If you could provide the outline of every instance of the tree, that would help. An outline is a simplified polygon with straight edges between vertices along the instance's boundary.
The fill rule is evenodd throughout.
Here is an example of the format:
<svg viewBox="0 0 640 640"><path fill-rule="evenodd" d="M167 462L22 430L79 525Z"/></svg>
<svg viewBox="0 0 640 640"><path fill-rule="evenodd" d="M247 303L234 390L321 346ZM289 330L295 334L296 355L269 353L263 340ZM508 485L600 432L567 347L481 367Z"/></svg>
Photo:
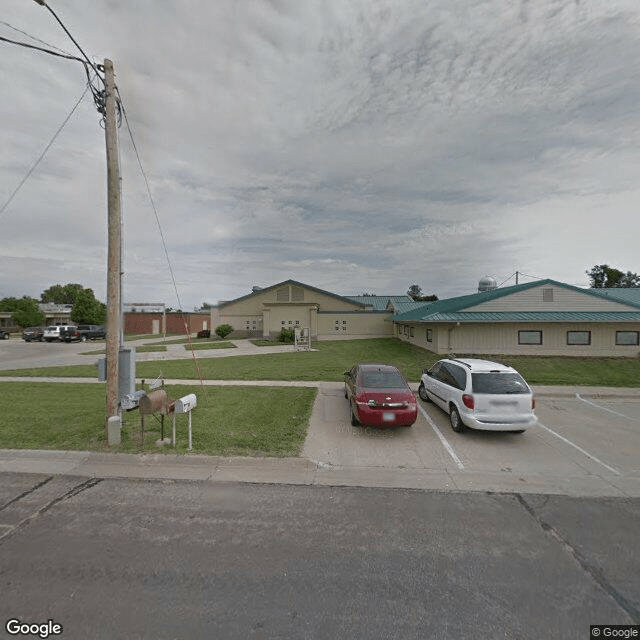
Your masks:
<svg viewBox="0 0 640 640"><path fill-rule="evenodd" d="M613 268L606 264L596 265L590 270L585 272L588 276L590 280L590 288L625 288L640 287L640 275L628 271L625 273L618 269Z"/></svg>
<svg viewBox="0 0 640 640"><path fill-rule="evenodd" d="M45 303L66 304L74 304L78 295L83 289L82 285L74 283L71 283L63 286L59 284L54 285L45 290L41 295L41 302Z"/></svg>
<svg viewBox="0 0 640 640"><path fill-rule="evenodd" d="M81 324L104 324L106 317L106 305L96 300L92 289L88 288L82 290L77 294L70 317L72 321Z"/></svg>
<svg viewBox="0 0 640 640"><path fill-rule="evenodd" d="M434 301L438 300L438 295L425 295L423 294L420 286L416 284L411 284L406 294L415 301Z"/></svg>
<svg viewBox="0 0 640 640"><path fill-rule="evenodd" d="M27 296L19 299L12 297L0 300L0 310L12 312L12 320L14 324L23 327L35 326L43 324L46 320L45 314L40 311L36 300Z"/></svg>

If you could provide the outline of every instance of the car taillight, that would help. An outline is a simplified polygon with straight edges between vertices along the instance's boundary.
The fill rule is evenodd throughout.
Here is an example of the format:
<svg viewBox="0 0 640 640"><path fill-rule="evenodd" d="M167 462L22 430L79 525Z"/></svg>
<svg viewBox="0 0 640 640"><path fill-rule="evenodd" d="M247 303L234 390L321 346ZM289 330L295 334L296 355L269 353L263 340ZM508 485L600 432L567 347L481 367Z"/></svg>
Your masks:
<svg viewBox="0 0 640 640"><path fill-rule="evenodd" d="M535 397L532 397L531 405L531 409L534 410L536 405Z"/></svg>
<svg viewBox="0 0 640 640"><path fill-rule="evenodd" d="M472 395L464 394L462 397L463 404L468 408L470 409L474 409L474 399Z"/></svg>

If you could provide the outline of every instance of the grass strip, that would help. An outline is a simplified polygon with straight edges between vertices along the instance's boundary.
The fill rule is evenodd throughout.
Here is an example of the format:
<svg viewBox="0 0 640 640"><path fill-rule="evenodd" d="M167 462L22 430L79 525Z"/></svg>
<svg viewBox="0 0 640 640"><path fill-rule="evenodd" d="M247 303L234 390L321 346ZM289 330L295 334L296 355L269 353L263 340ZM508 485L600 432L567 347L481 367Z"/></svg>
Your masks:
<svg viewBox="0 0 640 640"><path fill-rule="evenodd" d="M199 358L198 364L203 376L210 380L280 380L329 381L343 381L343 373L357 362L379 362L393 364L403 372L409 381L416 382L420 379L421 369L429 367L443 356L392 338L362 340L313 342L314 351L306 351L232 356L221 358ZM542 356L508 356L491 355L483 357L515 366L530 384L640 387L640 368L637 358ZM193 359L137 362L137 378L156 378L160 368L166 378L183 379L199 379ZM88 365L36 368L0 372L0 376L20 375L25 376L97 377L97 367Z"/></svg>
<svg viewBox="0 0 640 640"><path fill-rule="evenodd" d="M166 386L169 398L174 399L195 392L199 404L193 412L193 452L214 455L263 456L282 457L299 455L303 445L316 392L314 388L293 387L289 388L240 386L202 388L196 385ZM105 385L32 382L3 382L0 397L0 448L104 451L105 447ZM108 449L115 452L149 452L186 453L188 445L188 416L176 415L177 446L156 447L155 442L161 438L161 422L154 416L146 416L144 444L141 440L140 413L134 411L123 414L122 445ZM164 418L164 437L171 437L172 416Z"/></svg>

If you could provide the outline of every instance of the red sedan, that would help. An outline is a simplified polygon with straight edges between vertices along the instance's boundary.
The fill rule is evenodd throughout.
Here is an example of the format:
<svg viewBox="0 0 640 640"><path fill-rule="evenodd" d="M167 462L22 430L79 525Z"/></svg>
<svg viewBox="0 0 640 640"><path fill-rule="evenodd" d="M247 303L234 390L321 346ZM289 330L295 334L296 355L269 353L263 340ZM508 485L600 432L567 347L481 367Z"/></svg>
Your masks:
<svg viewBox="0 0 640 640"><path fill-rule="evenodd" d="M411 390L407 382L397 368L389 364L356 364L351 370L345 373L345 397L350 401L351 415L351 425L359 425L380 427L395 426L410 426L417 420L417 400L415 395Z"/></svg>

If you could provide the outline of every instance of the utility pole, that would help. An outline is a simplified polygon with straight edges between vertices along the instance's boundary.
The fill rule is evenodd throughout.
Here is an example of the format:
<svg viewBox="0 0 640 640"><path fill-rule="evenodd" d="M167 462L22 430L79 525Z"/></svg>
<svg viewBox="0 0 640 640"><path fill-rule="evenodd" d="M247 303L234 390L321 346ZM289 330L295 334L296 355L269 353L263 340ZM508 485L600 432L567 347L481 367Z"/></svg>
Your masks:
<svg viewBox="0 0 640 640"><path fill-rule="evenodd" d="M109 417L119 416L119 351L121 336L121 259L122 255L121 222L121 192L117 134L115 87L113 62L105 58L104 63L105 87L105 131L107 166L108 210L108 253L107 278L106 364L107 384L105 430Z"/></svg>

